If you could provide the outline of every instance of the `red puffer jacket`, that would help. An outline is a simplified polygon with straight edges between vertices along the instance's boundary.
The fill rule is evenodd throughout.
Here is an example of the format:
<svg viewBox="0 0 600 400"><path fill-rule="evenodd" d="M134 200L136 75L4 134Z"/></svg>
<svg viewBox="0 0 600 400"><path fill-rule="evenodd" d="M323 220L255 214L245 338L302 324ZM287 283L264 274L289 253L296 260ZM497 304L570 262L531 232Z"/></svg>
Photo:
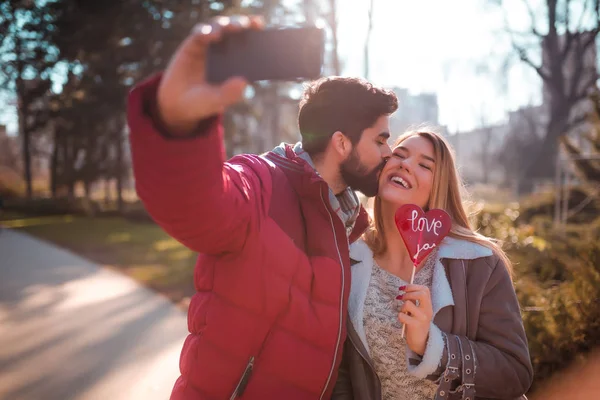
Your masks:
<svg viewBox="0 0 600 400"><path fill-rule="evenodd" d="M160 134L151 117L159 76L139 85L131 92L128 107L131 149L137 191L149 213L163 229L183 244L200 254L195 269L194 280L197 293L193 296L188 314L189 334L183 346L180 363L181 376L175 384L171 400L209 399L329 399L335 383L346 333L346 311L350 285L348 240L343 224L330 205L327 185L308 164L287 148L288 159L269 152L265 157L243 155L224 161L222 127L218 118L205 123L199 136L184 139L168 138ZM362 211L349 241L357 239L367 225L366 212Z"/></svg>

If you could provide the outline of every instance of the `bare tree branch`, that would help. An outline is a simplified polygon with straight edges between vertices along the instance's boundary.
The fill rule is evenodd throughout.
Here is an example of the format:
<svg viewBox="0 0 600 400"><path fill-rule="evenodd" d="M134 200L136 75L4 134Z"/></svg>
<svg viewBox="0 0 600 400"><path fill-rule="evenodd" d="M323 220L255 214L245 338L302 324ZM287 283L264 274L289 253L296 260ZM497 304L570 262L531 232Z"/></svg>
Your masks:
<svg viewBox="0 0 600 400"><path fill-rule="evenodd" d="M600 192L600 186L599 186L594 189L592 193L588 195L588 197L582 201L578 205L568 212L568 213L566 217L568 219L572 217L582 210L597 197Z"/></svg>
<svg viewBox="0 0 600 400"><path fill-rule="evenodd" d="M521 61L522 61L534 69L543 80L547 82L551 82L551 77L543 68L543 66L539 66L534 63L530 58L528 54L526 49L516 44L516 42L512 39L512 45L519 57Z"/></svg>
<svg viewBox="0 0 600 400"><path fill-rule="evenodd" d="M595 42L596 37L600 31L600 26L597 27L589 31L586 32L588 32L583 43L584 50L587 50L587 48L596 43Z"/></svg>
<svg viewBox="0 0 600 400"><path fill-rule="evenodd" d="M544 81L548 82L550 81L550 77L542 67L535 64L528 55L527 50L516 42L514 36L528 36L530 33L522 33L513 31L509 26L506 11L504 11L503 14L505 29L510 37L512 46L521 60L522 61L532 67ZM523 1L527 8L532 22L532 33L539 38L543 38L543 35L535 28L535 17L532 9L527 0L523 0Z"/></svg>
<svg viewBox="0 0 600 400"><path fill-rule="evenodd" d="M565 60L567 57L570 50L572 46L572 44L576 35L571 32L567 29L565 33L565 40L563 48L561 52L560 57L561 62Z"/></svg>
<svg viewBox="0 0 600 400"><path fill-rule="evenodd" d="M587 81L581 86L585 89L578 92L580 93L573 93L573 97L569 98L569 101L573 104L575 104L582 100L583 100L588 97L589 93L588 94L587 88L589 88L595 85L597 80L598 80L598 75L599 74L595 73L587 79Z"/></svg>
<svg viewBox="0 0 600 400"><path fill-rule="evenodd" d="M586 71L585 64L586 56L591 45L596 43L594 42L598 32L581 32L576 34L577 38L574 50L574 62L575 64L573 73L571 77L572 81L567 94L568 97L574 104L585 97L587 94L587 90L590 86L594 85L597 79L597 73L590 68ZM584 76L589 76L584 84L585 85L580 85Z"/></svg>
<svg viewBox="0 0 600 400"><path fill-rule="evenodd" d="M571 119L569 121L567 124L565 131L567 132L588 121L588 115L584 114ZM563 137L566 135L562 135Z"/></svg>
<svg viewBox="0 0 600 400"><path fill-rule="evenodd" d="M531 24L531 32L536 36L540 38L544 37L543 36L537 29L535 15L531 6L528 1L529 0L523 0L523 2L527 9L530 18Z"/></svg>
<svg viewBox="0 0 600 400"><path fill-rule="evenodd" d="M579 32L581 29L584 17L587 11L588 1L584 1L583 9L580 15L579 20L576 27L574 31L570 29L570 0L565 1L565 26L566 28L564 36L564 45L560 57L561 62L566 59L571 48L576 35L577 34L573 32Z"/></svg>
<svg viewBox="0 0 600 400"><path fill-rule="evenodd" d="M370 57L369 50L372 32L373 26L373 20L374 0L370 0L368 12L368 27L365 41L364 54L364 75L366 79L369 79L370 61Z"/></svg>
<svg viewBox="0 0 600 400"><path fill-rule="evenodd" d="M583 9L580 15L578 23L576 29L576 31L580 31L582 29L583 19L587 12L589 1L584 1L583 8Z"/></svg>
<svg viewBox="0 0 600 400"><path fill-rule="evenodd" d="M571 0L565 0L564 7L563 17L566 30L565 34L568 35L570 32L570 6Z"/></svg>
<svg viewBox="0 0 600 400"><path fill-rule="evenodd" d="M339 58L338 39L338 30L337 11L337 7L336 0L329 0L330 9L329 20L330 25L332 32L332 51L333 61L332 59L333 67L333 71L335 75L341 75L341 67Z"/></svg>

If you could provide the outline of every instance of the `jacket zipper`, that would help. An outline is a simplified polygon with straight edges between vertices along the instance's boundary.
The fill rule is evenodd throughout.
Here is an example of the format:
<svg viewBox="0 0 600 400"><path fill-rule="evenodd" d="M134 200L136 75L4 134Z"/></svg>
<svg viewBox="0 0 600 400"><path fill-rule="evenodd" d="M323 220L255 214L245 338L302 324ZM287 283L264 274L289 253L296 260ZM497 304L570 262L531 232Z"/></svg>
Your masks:
<svg viewBox="0 0 600 400"><path fill-rule="evenodd" d="M237 396L238 397L242 396L250 379L253 372L255 361L262 353L266 343L270 337L272 332L272 328L270 328L263 340L258 351L255 356L251 356L247 365L243 372L239 381L234 391L230 397L230 400L234 400Z"/></svg>
<svg viewBox="0 0 600 400"><path fill-rule="evenodd" d="M376 373L374 365L371 360L364 355L358 348L358 347L353 339L349 334L348 337L357 352L369 366L376 377L381 387L381 380L377 373Z"/></svg>
<svg viewBox="0 0 600 400"><path fill-rule="evenodd" d="M253 371L255 357L251 356L248 363L234 391L230 397L230 400L233 400L242 395L248 383Z"/></svg>
<svg viewBox="0 0 600 400"><path fill-rule="evenodd" d="M323 197L323 190L321 190L320 194L322 202L326 209L328 213L336 247L340 264L342 279L340 298L339 324L338 329L338 334L333 360L328 378L319 399L321 400L326 392L331 380L333 374L336 361L337 360L338 350L341 338L343 317L343 298L345 287L345 280L344 267L339 248L331 211L329 209Z"/></svg>

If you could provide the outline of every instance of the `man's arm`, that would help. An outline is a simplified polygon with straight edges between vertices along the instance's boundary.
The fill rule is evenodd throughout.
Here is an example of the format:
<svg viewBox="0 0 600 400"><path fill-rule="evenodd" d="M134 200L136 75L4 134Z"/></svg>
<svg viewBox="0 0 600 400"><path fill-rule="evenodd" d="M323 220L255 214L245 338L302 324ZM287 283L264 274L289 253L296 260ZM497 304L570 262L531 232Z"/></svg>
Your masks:
<svg viewBox="0 0 600 400"><path fill-rule="evenodd" d="M165 231L192 250L208 254L235 251L241 248L249 232L253 231L263 214L263 201L271 191L267 171L259 177L256 171L259 167L250 167L242 162L234 164L224 162L223 131L219 116L212 117L198 123L195 131L185 137L172 137L156 114L155 102L161 76L157 76L143 83L132 91L129 97L128 118L130 129L130 141L137 193L151 216Z"/></svg>
<svg viewBox="0 0 600 400"><path fill-rule="evenodd" d="M263 24L260 18L239 17L235 19L221 17L208 24L198 24L179 47L163 74L144 82L132 91L128 100L128 118L133 166L138 194L152 218L175 238L194 251L212 254L239 250L264 213L264 201L270 193L270 177L261 166L251 166L252 160L242 158L234 164L224 162L223 131L219 117L228 107L241 99L246 83L243 78L233 77L220 84L209 84L205 78L207 48L228 33L248 29L261 29Z"/></svg>

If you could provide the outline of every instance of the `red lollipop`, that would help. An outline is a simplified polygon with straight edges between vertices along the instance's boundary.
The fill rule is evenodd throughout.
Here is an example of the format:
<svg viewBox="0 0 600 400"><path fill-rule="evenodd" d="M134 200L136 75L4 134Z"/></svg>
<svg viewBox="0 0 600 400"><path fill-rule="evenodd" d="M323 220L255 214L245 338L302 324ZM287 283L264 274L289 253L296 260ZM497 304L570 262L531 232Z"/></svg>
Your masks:
<svg viewBox="0 0 600 400"><path fill-rule="evenodd" d="M412 204L406 204L398 209L395 215L395 222L415 266L418 266L441 242L444 238L450 232L452 223L449 214L445 211L441 209L434 209L430 210L425 214L419 206Z"/></svg>
<svg viewBox="0 0 600 400"><path fill-rule="evenodd" d="M441 242L451 230L452 221L448 213L441 209L435 209L429 210L426 214L419 206L412 204L406 204L398 209L395 214L395 222L411 258L413 261L413 267L410 284L413 284L415 273L418 266ZM404 337L405 325L402 328L401 336Z"/></svg>

